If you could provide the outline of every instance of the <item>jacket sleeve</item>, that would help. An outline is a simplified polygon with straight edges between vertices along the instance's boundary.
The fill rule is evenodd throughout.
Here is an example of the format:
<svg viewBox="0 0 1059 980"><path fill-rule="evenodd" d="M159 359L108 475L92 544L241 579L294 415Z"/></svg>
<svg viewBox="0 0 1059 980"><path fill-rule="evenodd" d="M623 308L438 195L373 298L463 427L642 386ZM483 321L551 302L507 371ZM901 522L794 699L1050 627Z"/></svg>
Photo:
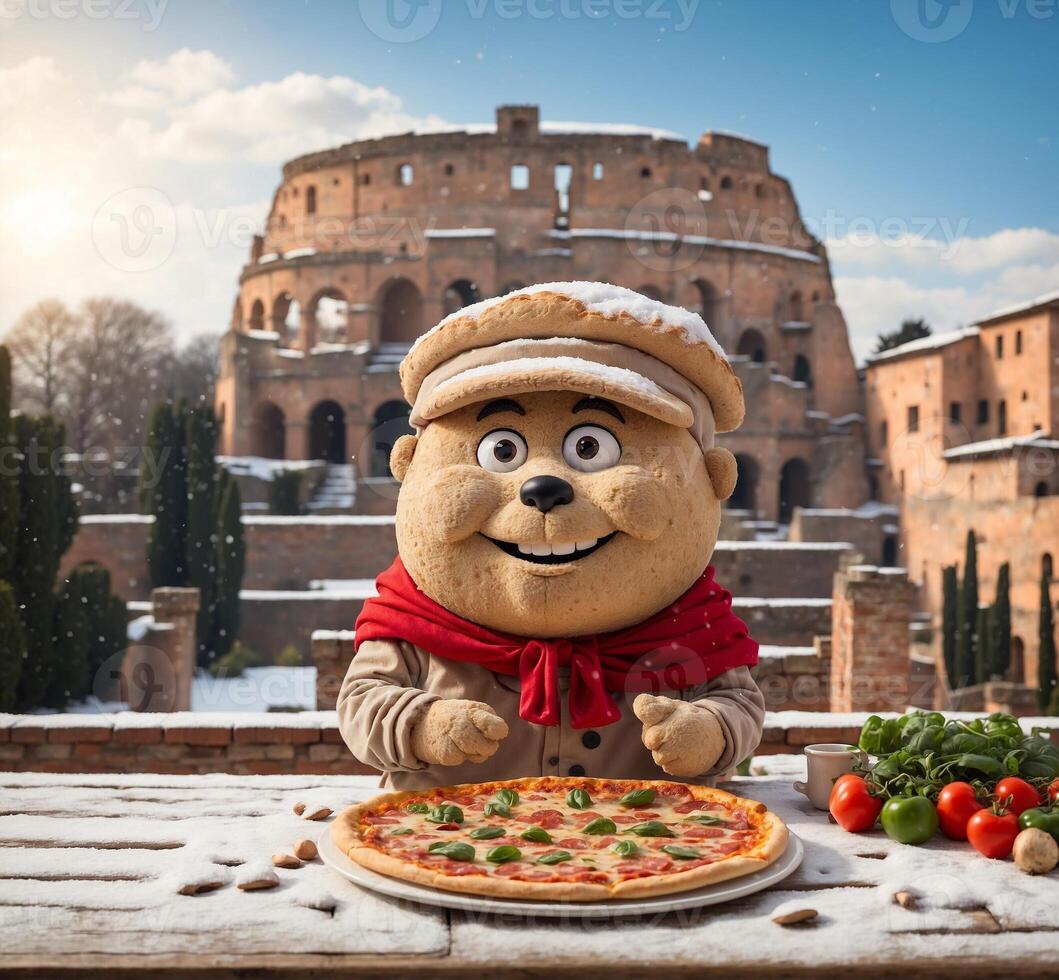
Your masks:
<svg viewBox="0 0 1059 980"><path fill-rule="evenodd" d="M411 749L411 729L428 706L440 697L417 688L423 672L418 652L411 644L388 640L370 640L361 644L352 660L341 687L336 707L340 732L351 752L361 762L385 772L426 769L426 764L413 756Z"/></svg>
<svg viewBox="0 0 1059 980"><path fill-rule="evenodd" d="M764 725L765 707L763 694L752 677L748 667L740 666L725 672L702 685L684 692L684 699L711 712L717 719L725 738L725 749L712 768L702 775L710 776L727 773L753 754L760 743Z"/></svg>

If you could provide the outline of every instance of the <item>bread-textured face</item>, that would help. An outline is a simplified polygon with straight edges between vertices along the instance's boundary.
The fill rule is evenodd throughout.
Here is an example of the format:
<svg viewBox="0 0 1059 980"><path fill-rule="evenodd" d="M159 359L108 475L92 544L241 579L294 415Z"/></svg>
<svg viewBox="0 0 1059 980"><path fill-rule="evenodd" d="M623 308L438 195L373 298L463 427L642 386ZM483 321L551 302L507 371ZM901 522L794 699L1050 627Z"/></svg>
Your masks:
<svg viewBox="0 0 1059 980"><path fill-rule="evenodd" d="M471 404L434 421L421 433L409 460L406 447L401 467L403 481L397 508L397 538L402 561L420 589L451 612L498 631L529 637L569 637L615 630L637 624L676 600L691 586L709 562L719 528L720 506L702 451L688 431L623 406L606 411L600 401L575 392L544 392L522 394L508 400L518 407L489 411L496 403ZM581 461L572 431L586 426L589 440L605 429L621 447L601 436L614 464L601 467L601 455ZM518 451L513 460L496 463L482 439L501 430ZM568 485L548 507L532 489L541 485L555 494L555 481L525 485L537 477L553 477ZM527 556L523 551L547 546L561 554ZM499 456L511 456L510 446L502 446Z"/></svg>

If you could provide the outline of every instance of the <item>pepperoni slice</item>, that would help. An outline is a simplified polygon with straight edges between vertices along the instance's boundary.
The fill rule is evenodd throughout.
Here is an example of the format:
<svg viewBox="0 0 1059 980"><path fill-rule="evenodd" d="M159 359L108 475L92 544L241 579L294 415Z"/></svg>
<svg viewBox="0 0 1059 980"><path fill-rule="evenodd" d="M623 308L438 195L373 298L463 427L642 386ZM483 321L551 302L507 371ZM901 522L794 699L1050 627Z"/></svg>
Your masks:
<svg viewBox="0 0 1059 980"><path fill-rule="evenodd" d="M608 875L602 872L588 871L581 871L576 874L571 876L572 880L577 882L606 883L608 880Z"/></svg>
<svg viewBox="0 0 1059 980"><path fill-rule="evenodd" d="M364 819L368 824L375 825L398 825L401 820L393 818L373 815L367 815Z"/></svg>
<svg viewBox="0 0 1059 980"><path fill-rule="evenodd" d="M739 850L744 846L739 841L731 841L718 844L716 848L721 854L729 854Z"/></svg>
<svg viewBox="0 0 1059 980"><path fill-rule="evenodd" d="M683 836L689 839L698 840L717 838L724 836L725 832L722 828L712 827L692 827L685 830Z"/></svg>
<svg viewBox="0 0 1059 980"><path fill-rule="evenodd" d="M564 823L564 816L561 811L553 809L541 809L533 812L526 817L520 818L525 822L531 825L540 826L543 830L555 829Z"/></svg>
<svg viewBox="0 0 1059 980"><path fill-rule="evenodd" d="M646 857L640 859L639 863L644 867L655 873L660 873L665 871L672 867L673 863L670 859L659 857Z"/></svg>
<svg viewBox="0 0 1059 980"><path fill-rule="evenodd" d="M461 806L470 806L476 802L475 796L455 795L454 796L446 797L444 801Z"/></svg>
<svg viewBox="0 0 1059 980"><path fill-rule="evenodd" d="M691 800L674 806L674 810L678 813L685 814L699 810L706 809L709 805L707 802L698 800Z"/></svg>
<svg viewBox="0 0 1059 980"><path fill-rule="evenodd" d="M456 862L448 861L444 869L444 873L453 876L461 876L473 874L484 874L483 870L474 864L467 862Z"/></svg>
<svg viewBox="0 0 1059 980"><path fill-rule="evenodd" d="M518 862L514 861L501 864L492 869L494 875L507 877L526 872L530 869L530 865L524 862Z"/></svg>
<svg viewBox="0 0 1059 980"><path fill-rule="evenodd" d="M578 838L572 837L563 839L556 841L556 846L561 849L574 850L578 850L587 848L588 844L583 838Z"/></svg>
<svg viewBox="0 0 1059 980"><path fill-rule="evenodd" d="M597 849L601 849L609 847L617 842L618 838L611 836L603 836L592 845Z"/></svg>

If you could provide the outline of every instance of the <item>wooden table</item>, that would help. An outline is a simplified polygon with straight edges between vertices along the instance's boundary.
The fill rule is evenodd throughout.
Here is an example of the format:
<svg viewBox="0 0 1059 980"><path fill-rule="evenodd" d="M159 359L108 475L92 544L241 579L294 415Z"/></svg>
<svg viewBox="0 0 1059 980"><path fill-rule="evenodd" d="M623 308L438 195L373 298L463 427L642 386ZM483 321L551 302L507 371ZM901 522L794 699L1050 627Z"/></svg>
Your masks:
<svg viewBox="0 0 1059 980"><path fill-rule="evenodd" d="M374 780L366 777L92 776L0 773L0 970L16 976L137 976L149 970L165 977L287 976L479 976L530 977L796 976L913 974L1055 976L1059 953L1059 871L1043 879L1021 875L1010 862L990 862L962 846L939 840L922 849L895 845L879 833L846 835L791 790L789 775L741 779L733 788L774 808L806 842L806 863L779 888L721 907L637 920L566 922L476 916L406 905L360 890L315 861L299 869L280 871L281 886L268 891L241 891L234 881L267 868L271 854L325 829L292 813L296 800L338 807L373 794ZM817 919L800 927L782 927L771 920L780 912L816 908ZM220 875L228 883L214 892L193 896L178 894L188 882ZM903 889L920 896L917 910L898 906L892 896Z"/></svg>

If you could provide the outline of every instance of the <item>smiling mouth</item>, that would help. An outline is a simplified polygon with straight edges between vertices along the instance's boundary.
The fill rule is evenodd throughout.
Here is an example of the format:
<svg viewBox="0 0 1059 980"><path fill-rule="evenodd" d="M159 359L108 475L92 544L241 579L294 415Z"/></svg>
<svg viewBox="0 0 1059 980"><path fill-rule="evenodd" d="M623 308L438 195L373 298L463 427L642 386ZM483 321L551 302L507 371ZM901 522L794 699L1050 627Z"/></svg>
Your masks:
<svg viewBox="0 0 1059 980"><path fill-rule="evenodd" d="M543 543L530 545L508 542L482 535L508 555L534 564L553 565L567 563L584 558L598 550L613 538L619 532L615 531L602 537L566 544L557 544Z"/></svg>

